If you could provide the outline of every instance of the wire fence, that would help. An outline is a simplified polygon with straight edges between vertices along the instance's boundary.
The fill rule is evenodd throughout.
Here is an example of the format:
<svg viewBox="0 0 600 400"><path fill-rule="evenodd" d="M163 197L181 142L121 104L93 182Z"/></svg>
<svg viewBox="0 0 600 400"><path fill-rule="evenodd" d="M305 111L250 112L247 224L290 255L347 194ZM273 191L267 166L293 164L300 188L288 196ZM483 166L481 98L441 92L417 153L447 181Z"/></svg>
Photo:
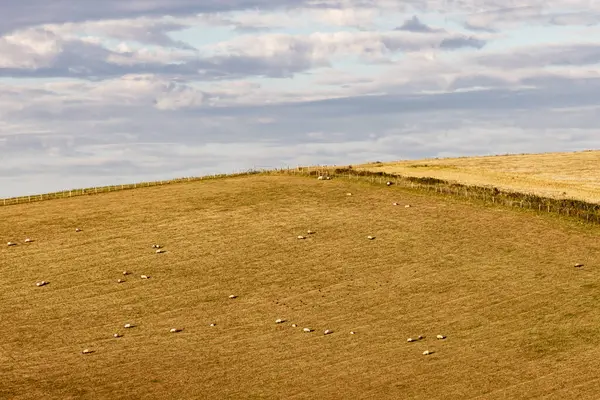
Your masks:
<svg viewBox="0 0 600 400"><path fill-rule="evenodd" d="M188 177L166 180L68 190L44 194L0 199L0 206L4 206L48 200L98 194L103 193L142 188L218 179L255 175L290 175L312 177L320 176L369 182L375 184L383 184L390 182L394 185L422 192L432 192L437 194L482 201L490 204L534 210L540 212L553 213L593 223L600 224L600 204L593 203L575 199L565 198L560 199L541 196L535 194L502 190L492 186L486 186L466 185L429 177L415 177L353 169L351 166L343 168L327 166L304 167L271 169L254 169L232 174L220 174L197 177Z"/></svg>

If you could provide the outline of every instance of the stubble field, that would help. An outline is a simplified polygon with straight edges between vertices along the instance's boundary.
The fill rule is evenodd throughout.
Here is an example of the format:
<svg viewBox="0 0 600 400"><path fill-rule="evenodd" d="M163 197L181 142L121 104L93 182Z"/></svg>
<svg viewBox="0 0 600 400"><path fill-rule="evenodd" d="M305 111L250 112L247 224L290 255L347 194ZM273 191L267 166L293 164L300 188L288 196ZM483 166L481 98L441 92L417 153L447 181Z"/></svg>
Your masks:
<svg viewBox="0 0 600 400"><path fill-rule="evenodd" d="M310 399L526 399L596 399L600 389L597 361L600 355L599 229L532 213L492 207L343 179L327 181L291 176L249 176L140 189L11 206L0 207L0 240L19 242L15 247L0 246L0 399ZM151 245L161 243L168 252L157 255ZM423 339L409 344L406 338L424 335ZM35 282L46 280L50 285L36 288ZM169 333L172 327L185 328L181 333ZM88 347L93 354L80 353Z"/></svg>

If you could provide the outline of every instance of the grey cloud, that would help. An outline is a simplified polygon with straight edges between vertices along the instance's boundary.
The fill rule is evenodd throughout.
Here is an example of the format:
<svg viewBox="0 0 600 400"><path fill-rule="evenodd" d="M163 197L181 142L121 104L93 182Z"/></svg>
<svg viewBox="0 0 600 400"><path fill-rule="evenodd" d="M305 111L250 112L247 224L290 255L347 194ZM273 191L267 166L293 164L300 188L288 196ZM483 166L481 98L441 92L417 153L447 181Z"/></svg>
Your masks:
<svg viewBox="0 0 600 400"><path fill-rule="evenodd" d="M570 65L574 66L591 65L600 62L600 45L583 44L581 45L558 45L542 47L540 46L502 54L479 55L473 59L481 65L497 68L509 68L513 69L517 68L540 67L553 65L558 66L565 66Z"/></svg>
<svg viewBox="0 0 600 400"><path fill-rule="evenodd" d="M415 14L412 18L408 19L400 26L394 29L396 30L425 33L439 32L444 30L442 29L436 29L429 26L421 22Z"/></svg>
<svg viewBox="0 0 600 400"><path fill-rule="evenodd" d="M442 40L439 47L443 49L457 49L466 47L470 47L480 49L486 45L486 41L484 40L473 37L463 37L461 38L447 38Z"/></svg>

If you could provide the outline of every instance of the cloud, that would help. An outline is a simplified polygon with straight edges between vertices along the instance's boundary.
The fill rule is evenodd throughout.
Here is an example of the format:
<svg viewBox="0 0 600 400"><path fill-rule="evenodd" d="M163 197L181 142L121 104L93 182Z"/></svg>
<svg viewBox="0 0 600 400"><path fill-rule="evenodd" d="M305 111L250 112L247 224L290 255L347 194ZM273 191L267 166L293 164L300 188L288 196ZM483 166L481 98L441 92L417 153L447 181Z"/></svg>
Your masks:
<svg viewBox="0 0 600 400"><path fill-rule="evenodd" d="M440 29L433 28L421 22L417 16L413 14L413 17L407 20L400 26L396 28L396 30L414 32L429 33L443 31Z"/></svg>

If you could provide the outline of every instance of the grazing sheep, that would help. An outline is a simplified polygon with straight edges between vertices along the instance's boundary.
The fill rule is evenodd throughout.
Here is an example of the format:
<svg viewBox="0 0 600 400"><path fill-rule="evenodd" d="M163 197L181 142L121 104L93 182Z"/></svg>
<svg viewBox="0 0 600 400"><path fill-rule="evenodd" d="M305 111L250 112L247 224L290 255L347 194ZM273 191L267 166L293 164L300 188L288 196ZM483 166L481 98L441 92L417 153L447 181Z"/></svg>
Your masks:
<svg viewBox="0 0 600 400"><path fill-rule="evenodd" d="M284 319L279 318L275 320L275 322L276 324L280 324L286 322Z"/></svg>
<svg viewBox="0 0 600 400"><path fill-rule="evenodd" d="M409 338L408 337L407 342L413 342L423 339L423 336L419 335L416 339L414 338Z"/></svg>
<svg viewBox="0 0 600 400"><path fill-rule="evenodd" d="M329 180L332 178L328 176L324 179Z"/></svg>
<svg viewBox="0 0 600 400"><path fill-rule="evenodd" d="M124 326L124 328L132 328L136 325L134 325L130 323L126 323Z"/></svg>
<svg viewBox="0 0 600 400"><path fill-rule="evenodd" d="M238 297L237 295L231 294L233 295L229 295L229 299L234 299Z"/></svg>
<svg viewBox="0 0 600 400"><path fill-rule="evenodd" d="M410 205L405 205L405 208L409 208L412 206Z"/></svg>
<svg viewBox="0 0 600 400"><path fill-rule="evenodd" d="M394 184L390 181L387 181L386 184L388 186L390 186Z"/></svg>
<svg viewBox="0 0 600 400"><path fill-rule="evenodd" d="M423 355L429 355L433 353L433 351L427 350L426 349L423 353Z"/></svg>
<svg viewBox="0 0 600 400"><path fill-rule="evenodd" d="M309 234L310 235L316 233L315 231L309 230L308 229L307 234Z"/></svg>
<svg viewBox="0 0 600 400"><path fill-rule="evenodd" d="M319 180L323 180L324 178L324 176L318 176L317 180L318 179Z"/></svg>
<svg viewBox="0 0 600 400"><path fill-rule="evenodd" d="M82 354L90 354L94 352L94 350L88 349L84 349L83 351L82 349Z"/></svg>
<svg viewBox="0 0 600 400"><path fill-rule="evenodd" d="M166 252L166 250L162 249L157 249L156 252L157 254L161 254Z"/></svg>
<svg viewBox="0 0 600 400"><path fill-rule="evenodd" d="M76 232L81 232L81 229L80 228L76 228L75 231Z"/></svg>
<svg viewBox="0 0 600 400"><path fill-rule="evenodd" d="M442 340L446 338L446 336L444 335L438 334L437 336L437 340L438 339Z"/></svg>
<svg viewBox="0 0 600 400"><path fill-rule="evenodd" d="M153 243L152 248L159 249L163 246L160 245L158 244L154 244Z"/></svg>
<svg viewBox="0 0 600 400"><path fill-rule="evenodd" d="M576 268L580 268L584 266L584 264L578 263L577 263L573 266Z"/></svg>
<svg viewBox="0 0 600 400"><path fill-rule="evenodd" d="M345 194L348 196L352 196L352 193L349 192Z"/></svg>
<svg viewBox="0 0 600 400"><path fill-rule="evenodd" d="M303 328L303 331L308 333L313 331L313 329L309 328Z"/></svg>
<svg viewBox="0 0 600 400"><path fill-rule="evenodd" d="M123 336L122 334L118 333L114 333L113 336L115 338L119 338Z"/></svg>
<svg viewBox="0 0 600 400"><path fill-rule="evenodd" d="M170 333L177 333L182 331L184 329L180 328L171 328L170 331Z"/></svg>
<svg viewBox="0 0 600 400"><path fill-rule="evenodd" d="M129 275L130 273L131 272L125 271L123 271L123 275Z"/></svg>
<svg viewBox="0 0 600 400"><path fill-rule="evenodd" d="M328 329L327 328L324 332L324 335L327 335L333 333L333 331Z"/></svg>
<svg viewBox="0 0 600 400"><path fill-rule="evenodd" d="M118 278L117 283L123 283L126 281L122 279L119 279Z"/></svg>
<svg viewBox="0 0 600 400"><path fill-rule="evenodd" d="M37 282L36 285L37 286L39 287L44 286L50 283L46 281L40 281L42 282Z"/></svg>
<svg viewBox="0 0 600 400"><path fill-rule="evenodd" d="M140 278L143 279L150 279L150 276L145 275L141 275Z"/></svg>
<svg viewBox="0 0 600 400"><path fill-rule="evenodd" d="M213 327L217 325L215 323L211 323L210 326Z"/></svg>
<svg viewBox="0 0 600 400"><path fill-rule="evenodd" d="M356 332L352 331L350 331L351 336L352 335L356 334Z"/></svg>
<svg viewBox="0 0 600 400"><path fill-rule="evenodd" d="M9 241L7 244L7 246L16 246L17 244L18 243L12 242Z"/></svg>
<svg viewBox="0 0 600 400"><path fill-rule="evenodd" d="M366 239L373 240L375 239L375 237L370 235L366 237L368 238Z"/></svg>
<svg viewBox="0 0 600 400"><path fill-rule="evenodd" d="M398 206L399 204L396 202L393 203L394 206Z"/></svg>
<svg viewBox="0 0 600 400"><path fill-rule="evenodd" d="M33 242L33 240L29 238L26 238L24 241L24 243L29 243Z"/></svg>
<svg viewBox="0 0 600 400"><path fill-rule="evenodd" d="M305 239L305 237L301 235L300 235L296 237L298 238L297 239L301 240Z"/></svg>
<svg viewBox="0 0 600 400"><path fill-rule="evenodd" d="M298 325L294 323L290 325L293 327L296 328L297 326Z"/></svg>

